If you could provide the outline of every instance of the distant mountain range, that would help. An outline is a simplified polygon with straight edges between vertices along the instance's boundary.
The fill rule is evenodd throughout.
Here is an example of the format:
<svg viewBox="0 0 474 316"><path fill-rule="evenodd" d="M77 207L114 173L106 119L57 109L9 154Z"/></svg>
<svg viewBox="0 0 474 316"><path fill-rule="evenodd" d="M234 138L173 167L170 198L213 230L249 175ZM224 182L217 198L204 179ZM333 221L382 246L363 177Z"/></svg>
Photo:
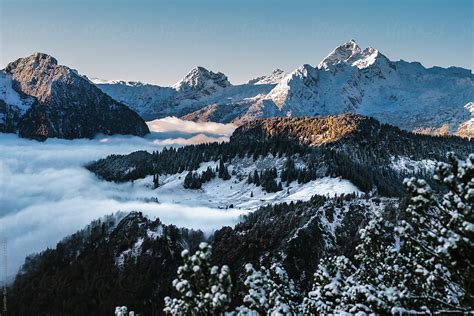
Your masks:
<svg viewBox="0 0 474 316"><path fill-rule="evenodd" d="M444 68L437 67L425 68L419 62L391 61L374 48L362 49L352 40L335 49L315 67L305 64L288 74L278 68L268 75L252 79L247 84L233 85L223 73L210 71L202 67L195 67L180 81L168 88L138 82L110 81L88 78L65 66L58 65L56 59L46 54L37 53L10 63L0 74L0 132L13 132L25 137L43 139L48 137L71 138L93 137L97 133L145 135L149 131L144 121L171 116L196 121L232 122L239 125L257 118L314 116L353 112L374 117L384 123L395 125L403 129L431 134L455 134L468 137L474 137L474 82L471 70L456 67Z"/></svg>
<svg viewBox="0 0 474 316"><path fill-rule="evenodd" d="M474 136L474 83L471 70L455 67L443 68L439 67L425 68L419 62L391 61L376 49L372 48L362 49L352 40L335 49L315 67L305 64L288 74L278 69L269 75L260 77L240 85L232 85L224 74L212 72L201 67L195 68L180 81L171 87L163 87L135 82L93 80L99 88L114 98L130 106L147 120L170 116L176 116L195 121L233 122L239 124L257 118L324 115L352 112L375 117L382 122L392 124L404 129L433 134L457 134L463 136Z"/></svg>
<svg viewBox="0 0 474 316"><path fill-rule="evenodd" d="M36 53L25 58L21 58L7 65L6 69L0 70L0 132L18 133L22 137L44 140L49 137L65 138L69 139L78 138L90 138L98 134L129 134L142 136L150 132L147 125L139 115L125 105L111 98L74 70L62 65L58 65L57 60L47 54Z"/></svg>

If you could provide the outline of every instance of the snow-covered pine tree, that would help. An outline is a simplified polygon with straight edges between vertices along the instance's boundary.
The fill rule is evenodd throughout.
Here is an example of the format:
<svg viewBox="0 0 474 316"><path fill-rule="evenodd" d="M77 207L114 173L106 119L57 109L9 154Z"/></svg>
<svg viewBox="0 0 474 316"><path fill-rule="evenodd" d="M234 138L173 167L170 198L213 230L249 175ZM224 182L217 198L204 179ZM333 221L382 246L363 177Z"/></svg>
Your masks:
<svg viewBox="0 0 474 316"><path fill-rule="evenodd" d="M125 306L119 306L115 308L115 315L118 316L135 316L135 312L133 311L128 312L128 308Z"/></svg>
<svg viewBox="0 0 474 316"><path fill-rule="evenodd" d="M387 220L387 216L377 216L365 229L361 230L361 243L357 248L356 258L359 264L359 268L353 277L354 283L344 295L349 312L366 311L381 313L386 313L403 310L419 311L449 309L463 310L463 305L472 307L473 253L472 219L473 191L473 154L464 162L457 161L453 154L448 154L449 163L439 163L435 178L449 190L442 198L438 198L425 181L413 178L405 180L405 185L410 196L409 206L402 211L394 228Z"/></svg>
<svg viewBox="0 0 474 316"><path fill-rule="evenodd" d="M178 268L178 277L173 281L173 285L178 293L178 298L165 297L165 314L174 315L222 315L228 308L230 302L231 286L231 280L228 267L224 265L220 268L216 266L210 266L210 259L213 251L208 244L203 242L199 245L199 249L192 256L187 249L182 252L182 256L184 260L183 265Z"/></svg>
<svg viewBox="0 0 474 316"><path fill-rule="evenodd" d="M464 290L460 298L461 303L471 307L474 307L474 215L473 211L474 199L474 154L472 154L464 161L458 161L452 153L448 155L449 163L442 163L438 165L435 179L447 187L448 191L438 203L437 207L443 209L448 218L446 229L442 230L442 234L439 240L440 244L437 249L437 253L441 255L448 262L448 266L454 278L461 286Z"/></svg>
<svg viewBox="0 0 474 316"><path fill-rule="evenodd" d="M334 314L345 309L345 305L344 296L348 289L351 278L356 269L346 257L342 256L322 258L314 275L314 281L313 288L303 300L302 309L304 315L323 315Z"/></svg>
<svg viewBox="0 0 474 316"><path fill-rule="evenodd" d="M383 314L389 313L392 307L400 305L400 296L404 291L404 285L401 277L405 277L404 263L397 253L400 246L399 238L394 237L394 224L389 220L390 214L377 213L374 218L370 221L366 227L360 230L361 242L356 248L356 253L355 258L359 268L351 278L346 292L343 294L347 312L354 313L361 312Z"/></svg>
<svg viewBox="0 0 474 316"><path fill-rule="evenodd" d="M245 266L247 277L244 283L248 289L248 293L244 297L245 306L241 306L237 308L237 315L295 315L299 313L300 307L297 301L298 295L294 282L288 277L287 273L281 264L275 263L268 269L262 266L258 271L250 263Z"/></svg>
<svg viewBox="0 0 474 316"><path fill-rule="evenodd" d="M473 175L473 154L464 162L457 161L450 153L449 164L443 163L438 164L436 179L447 187L448 191L441 199L434 193L425 181L413 178L405 180L405 185L410 196L409 204L406 210L402 210L394 227L387 219L387 215L380 214L361 231L361 243L357 248L356 259L360 269L351 277L354 282L342 296L347 305L346 311L353 313L358 312L392 313L396 311L433 311L450 309L457 310L465 309L462 305L472 307L473 241L472 235Z"/></svg>
<svg viewBox="0 0 474 316"><path fill-rule="evenodd" d="M426 306L432 310L449 308L462 309L462 305L474 307L474 291L473 287L474 273L474 223L472 209L474 202L474 155L472 154L464 161L458 161L452 152L448 156L448 163L439 163L436 170L435 179L448 190L441 198L435 195L425 181L413 178L405 180L405 185L411 196L406 218L397 230L402 241L421 254L415 272L416 276L420 275L419 289L414 288L407 299L413 304Z"/></svg>

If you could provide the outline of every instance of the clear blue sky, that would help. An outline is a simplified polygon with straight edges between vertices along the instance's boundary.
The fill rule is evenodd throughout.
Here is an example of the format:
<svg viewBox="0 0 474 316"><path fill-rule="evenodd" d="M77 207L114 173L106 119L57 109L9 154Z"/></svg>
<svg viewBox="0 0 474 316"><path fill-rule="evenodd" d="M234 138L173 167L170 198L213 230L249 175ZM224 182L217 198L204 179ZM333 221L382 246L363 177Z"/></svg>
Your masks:
<svg viewBox="0 0 474 316"><path fill-rule="evenodd" d="M336 46L353 38L363 47L373 46L393 60L419 61L426 66L458 66L473 69L473 0L390 0L319 1L241 0L45 0L0 0L1 19L0 24L1 45L0 63L2 68L9 62L38 50L56 56L60 63L78 69L80 73L106 79L137 80L164 85L172 84L181 78L193 67L198 65L227 74L231 82L239 83L269 72L278 67L289 71L304 63L315 65Z"/></svg>

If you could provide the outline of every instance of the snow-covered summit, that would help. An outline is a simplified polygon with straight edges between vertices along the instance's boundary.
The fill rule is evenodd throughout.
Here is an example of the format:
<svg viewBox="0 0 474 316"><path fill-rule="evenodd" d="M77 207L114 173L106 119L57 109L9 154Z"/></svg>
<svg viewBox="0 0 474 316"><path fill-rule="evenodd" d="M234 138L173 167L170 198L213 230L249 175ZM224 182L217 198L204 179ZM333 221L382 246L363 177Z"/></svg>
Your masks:
<svg viewBox="0 0 474 316"><path fill-rule="evenodd" d="M273 100L277 107L282 110L286 100L292 96L300 96L302 100L310 99L315 96L313 92L306 88L311 87L316 88L318 79L318 74L317 70L308 64L304 64L283 78L276 86L265 98Z"/></svg>
<svg viewBox="0 0 474 316"><path fill-rule="evenodd" d="M273 70L271 74L255 78L249 81L248 80L248 84L260 85L261 84L276 84L280 82L287 74L286 72L278 68L274 70Z"/></svg>
<svg viewBox="0 0 474 316"><path fill-rule="evenodd" d="M327 56L321 61L317 68L322 69L328 69L332 66L337 65L343 63L362 69L366 68L376 63L376 61L380 59L384 61L388 61L389 60L376 49L371 47L365 48L363 51L354 40L352 40L337 47Z"/></svg>
<svg viewBox="0 0 474 316"><path fill-rule="evenodd" d="M318 68L326 68L330 65L334 65L343 62L345 62L354 56L360 55L361 51L362 51L358 45L354 40L350 40L350 41L343 44L337 47L328 55L324 58L318 66Z"/></svg>
<svg viewBox="0 0 474 316"><path fill-rule="evenodd" d="M171 87L175 89L179 92L184 93L189 93L196 92L208 95L231 85L231 84L228 80L227 76L220 72L216 73L210 71L203 67L198 66L194 68L181 80Z"/></svg>

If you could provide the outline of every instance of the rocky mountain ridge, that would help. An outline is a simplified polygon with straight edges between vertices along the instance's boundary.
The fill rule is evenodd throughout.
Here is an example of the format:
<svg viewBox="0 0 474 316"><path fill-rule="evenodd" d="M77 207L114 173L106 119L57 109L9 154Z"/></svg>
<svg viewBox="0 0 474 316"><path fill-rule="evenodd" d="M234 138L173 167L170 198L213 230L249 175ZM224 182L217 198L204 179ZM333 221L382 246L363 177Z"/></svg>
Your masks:
<svg viewBox="0 0 474 316"><path fill-rule="evenodd" d="M43 140L50 137L73 139L74 138L91 138L98 134L128 134L142 136L150 132L142 119L125 105L114 100L72 69L58 64L57 60L51 56L41 53L34 53L33 55L19 59L9 64L1 72L0 119L0 130L4 132L16 132L23 137Z"/></svg>

